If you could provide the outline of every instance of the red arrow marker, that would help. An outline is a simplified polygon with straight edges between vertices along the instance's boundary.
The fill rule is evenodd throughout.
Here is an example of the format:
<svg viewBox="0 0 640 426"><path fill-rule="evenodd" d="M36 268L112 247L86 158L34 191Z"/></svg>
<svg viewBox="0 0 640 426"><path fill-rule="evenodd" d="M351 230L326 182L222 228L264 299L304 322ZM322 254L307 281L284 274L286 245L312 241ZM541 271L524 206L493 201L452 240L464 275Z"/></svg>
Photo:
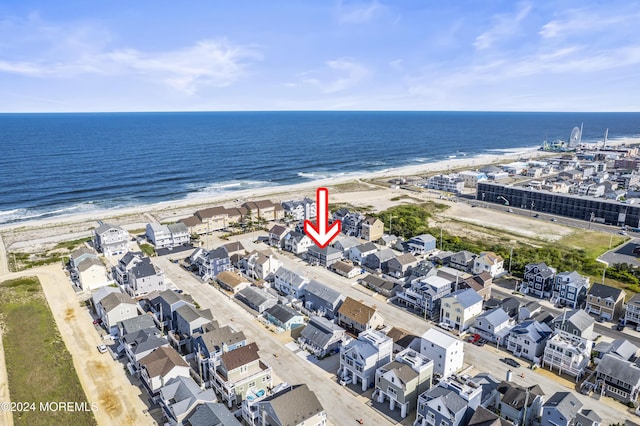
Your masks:
<svg viewBox="0 0 640 426"><path fill-rule="evenodd" d="M328 192L327 188L318 188L316 193L317 203L317 224L315 227L312 222L308 220L304 220L304 228L305 232L314 242L319 248L324 248L341 232L341 225L340 221L335 221L329 228L328 223L329 219L328 204Z"/></svg>

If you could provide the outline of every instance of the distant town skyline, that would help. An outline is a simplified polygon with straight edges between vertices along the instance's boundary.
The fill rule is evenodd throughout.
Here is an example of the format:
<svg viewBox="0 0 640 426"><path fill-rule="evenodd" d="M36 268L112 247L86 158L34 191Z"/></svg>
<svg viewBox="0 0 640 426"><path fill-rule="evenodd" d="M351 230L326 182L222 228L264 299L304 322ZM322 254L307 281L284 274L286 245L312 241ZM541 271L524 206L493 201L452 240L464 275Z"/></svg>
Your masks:
<svg viewBox="0 0 640 426"><path fill-rule="evenodd" d="M222 2L196 1L183 4L166 1L142 2L26 1L0 3L0 112L201 111L310 110L603 111L640 111L640 41L637 26L640 21L640 1L603 2L570 0L554 2L512 1L507 0L440 2L413 0L383 1L264 1Z"/></svg>

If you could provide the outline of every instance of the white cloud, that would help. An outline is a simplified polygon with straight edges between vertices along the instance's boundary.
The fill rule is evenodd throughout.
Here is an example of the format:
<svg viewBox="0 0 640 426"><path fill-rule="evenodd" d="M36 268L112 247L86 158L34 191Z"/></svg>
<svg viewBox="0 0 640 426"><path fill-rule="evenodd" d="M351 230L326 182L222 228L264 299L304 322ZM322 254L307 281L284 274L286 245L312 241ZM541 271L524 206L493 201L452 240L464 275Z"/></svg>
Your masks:
<svg viewBox="0 0 640 426"><path fill-rule="evenodd" d="M635 31L635 26L640 18L640 14L636 11L635 13L623 10L615 10L607 4L602 10L588 9L574 9L568 10L563 13L563 18L551 20L542 26L538 33L543 39L549 39L560 38L574 35L583 34L591 36L595 33L604 31L611 32L612 27L617 27L613 30L620 30L619 26L629 24L633 25Z"/></svg>
<svg viewBox="0 0 640 426"><path fill-rule="evenodd" d="M501 39L506 38L518 32L520 28L520 24L528 15L532 8L531 4L521 4L518 11L514 14L501 14L495 15L492 19L494 22L492 27L488 30L476 37L475 41L473 44L476 49L482 50L491 48L495 42Z"/></svg>
<svg viewBox="0 0 640 426"><path fill-rule="evenodd" d="M389 61L389 66L394 69L398 71L403 71L404 67L403 66L403 60L401 59L397 59L390 62Z"/></svg>
<svg viewBox="0 0 640 426"><path fill-rule="evenodd" d="M347 89L362 81L369 73L367 69L358 63L344 59L338 59L338 60L327 61L327 66L331 69L342 73L342 75L331 81L324 84L322 88L325 93L333 93Z"/></svg>
<svg viewBox="0 0 640 426"><path fill-rule="evenodd" d="M340 1L337 6L337 17L339 22L346 23L363 23L368 22L383 12L384 6L376 1L364 3L347 3Z"/></svg>

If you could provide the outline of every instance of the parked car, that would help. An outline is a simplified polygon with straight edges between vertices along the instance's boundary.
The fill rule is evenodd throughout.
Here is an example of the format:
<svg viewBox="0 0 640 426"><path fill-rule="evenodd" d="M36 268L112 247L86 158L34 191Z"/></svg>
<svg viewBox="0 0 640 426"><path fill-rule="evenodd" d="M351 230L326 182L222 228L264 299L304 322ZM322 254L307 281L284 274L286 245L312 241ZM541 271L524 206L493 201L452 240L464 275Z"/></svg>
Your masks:
<svg viewBox="0 0 640 426"><path fill-rule="evenodd" d="M477 346L481 346L480 347L485 345L487 342L487 340L483 338L481 339L476 342L473 343Z"/></svg>
<svg viewBox="0 0 640 426"><path fill-rule="evenodd" d="M98 318L99 319L95 319L93 322L94 325L102 324L103 320L102 322L102 319Z"/></svg>
<svg viewBox="0 0 640 426"><path fill-rule="evenodd" d="M521 367L521 364L513 359L511 358L501 358L500 361L501 361L508 365L512 367L517 368Z"/></svg>
<svg viewBox="0 0 640 426"><path fill-rule="evenodd" d="M481 336L478 334L471 334L473 335L469 335L466 339L466 341L470 343L475 344L481 340Z"/></svg>
<svg viewBox="0 0 640 426"><path fill-rule="evenodd" d="M557 220L554 216L554 218L551 218L550 221L555 222L557 222Z"/></svg>
<svg viewBox="0 0 640 426"><path fill-rule="evenodd" d="M98 351L101 353L106 353L107 351L107 346L103 344L98 346L97 347Z"/></svg>
<svg viewBox="0 0 640 426"><path fill-rule="evenodd" d="M625 327L626 326L622 323L618 323L616 326L616 330L618 331L622 331Z"/></svg>
<svg viewBox="0 0 640 426"><path fill-rule="evenodd" d="M597 317L596 319L596 322L601 323L605 322L605 318L604 318L600 316L601 317Z"/></svg>
<svg viewBox="0 0 640 426"><path fill-rule="evenodd" d="M448 323L444 322L440 322L439 324L438 322L438 327L442 328L443 329L448 331L452 331L453 329L453 327Z"/></svg>
<svg viewBox="0 0 640 426"><path fill-rule="evenodd" d="M535 218L539 218L539 214L534 214L533 217Z"/></svg>

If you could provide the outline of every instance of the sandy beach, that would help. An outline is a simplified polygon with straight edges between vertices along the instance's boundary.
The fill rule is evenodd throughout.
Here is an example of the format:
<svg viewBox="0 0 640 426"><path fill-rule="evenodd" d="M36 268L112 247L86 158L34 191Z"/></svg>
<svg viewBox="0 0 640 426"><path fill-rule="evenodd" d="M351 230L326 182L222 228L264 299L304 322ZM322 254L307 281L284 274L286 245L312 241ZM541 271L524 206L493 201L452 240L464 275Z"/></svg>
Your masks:
<svg viewBox="0 0 640 426"><path fill-rule="evenodd" d="M273 201L281 201L299 198L304 196L313 197L317 187L330 187L330 202L349 202L356 205L369 205L375 211L383 210L389 206L388 200L397 190L387 190L374 196L374 191L382 191L386 188L369 183L373 180L383 180L399 177L424 176L440 172L446 173L453 170L476 169L488 164L499 164L533 158L555 156L559 153L542 152L536 148L521 148L509 150L502 150L496 154L486 154L470 157L458 157L436 162L418 164L371 173L348 174L344 176L289 185L268 187L209 195L119 209L111 209L59 216L42 219L0 225L0 234L8 251L24 250L32 246L79 238L90 235L98 220L105 221L119 225L129 230L142 228L151 221L166 222L174 222L182 218L190 216L198 209L215 205L236 206L246 201L267 198ZM608 147L632 144L640 144L640 138L626 138L608 142Z"/></svg>

